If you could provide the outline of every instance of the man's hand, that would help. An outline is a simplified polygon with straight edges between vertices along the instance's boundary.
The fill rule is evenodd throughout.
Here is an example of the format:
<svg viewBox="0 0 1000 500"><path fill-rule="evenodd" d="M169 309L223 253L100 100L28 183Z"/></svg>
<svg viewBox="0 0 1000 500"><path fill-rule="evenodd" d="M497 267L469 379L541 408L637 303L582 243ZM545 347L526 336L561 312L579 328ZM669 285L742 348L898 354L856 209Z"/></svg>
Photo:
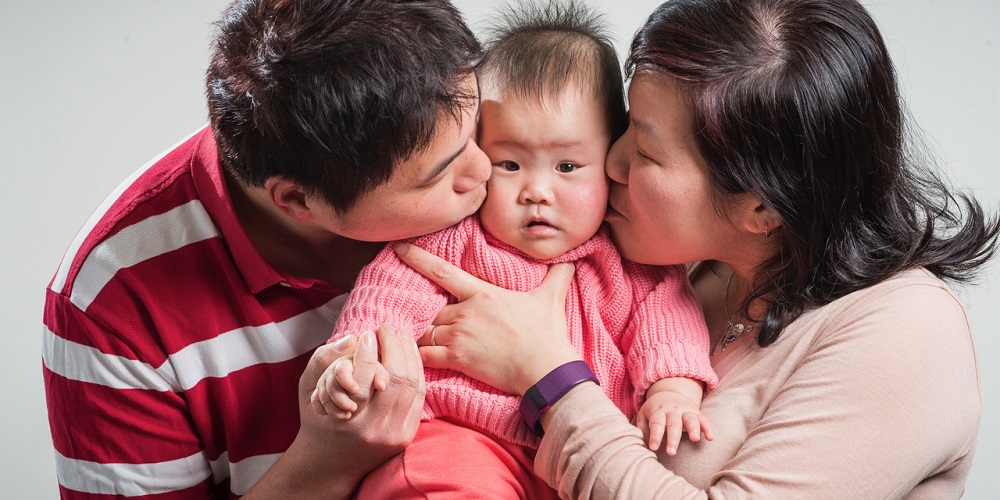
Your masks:
<svg viewBox="0 0 1000 500"><path fill-rule="evenodd" d="M422 410L425 392L423 368L416 345L407 332L401 333L383 324L377 336L371 332L363 332L355 346L352 340L343 345L333 344L322 346L315 351L300 379L299 392L300 430L290 448L244 498L281 498L313 496L328 498L349 498L365 475L405 448L415 436ZM351 398L357 406L350 419L346 420L318 412L313 406L313 397L320 376L339 359L354 352L351 375L358 389Z"/></svg>

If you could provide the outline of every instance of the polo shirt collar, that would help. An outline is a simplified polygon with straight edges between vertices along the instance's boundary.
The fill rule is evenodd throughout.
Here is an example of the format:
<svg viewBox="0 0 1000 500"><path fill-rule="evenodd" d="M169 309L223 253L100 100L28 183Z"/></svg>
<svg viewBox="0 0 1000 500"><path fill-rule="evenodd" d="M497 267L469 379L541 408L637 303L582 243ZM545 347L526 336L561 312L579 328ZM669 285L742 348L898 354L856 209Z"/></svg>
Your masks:
<svg viewBox="0 0 1000 500"><path fill-rule="evenodd" d="M309 279L296 278L276 269L267 262L253 244L237 218L220 163L216 144L210 126L206 126L199 134L196 150L191 166L191 172L196 192L207 212L218 228L237 269L251 293L256 294L270 287L278 284L300 288L311 287L317 281Z"/></svg>

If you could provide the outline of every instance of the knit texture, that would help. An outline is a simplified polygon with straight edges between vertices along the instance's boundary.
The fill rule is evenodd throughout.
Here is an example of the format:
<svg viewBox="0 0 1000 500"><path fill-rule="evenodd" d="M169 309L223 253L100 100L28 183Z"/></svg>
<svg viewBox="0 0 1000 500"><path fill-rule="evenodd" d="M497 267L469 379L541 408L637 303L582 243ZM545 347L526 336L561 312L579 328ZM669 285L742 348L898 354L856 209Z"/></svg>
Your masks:
<svg viewBox="0 0 1000 500"><path fill-rule="evenodd" d="M657 380L670 377L687 377L703 381L710 390L718 381L708 358L709 342L702 312L688 283L683 266L649 266L623 261L604 228L588 241L556 259L537 260L485 233L476 214L448 229L410 241L497 286L516 291L529 291L541 284L551 263L574 262L576 269L565 304L570 340L593 370L606 394L630 419L634 417L648 387ZM403 263L388 245L360 274L337 323L332 340L375 328L384 323L410 329L416 338L423 334L443 306L456 301L452 295ZM452 370L426 369L427 393L423 418L454 417L517 444L537 447L538 439L522 424L518 411L519 399Z"/></svg>

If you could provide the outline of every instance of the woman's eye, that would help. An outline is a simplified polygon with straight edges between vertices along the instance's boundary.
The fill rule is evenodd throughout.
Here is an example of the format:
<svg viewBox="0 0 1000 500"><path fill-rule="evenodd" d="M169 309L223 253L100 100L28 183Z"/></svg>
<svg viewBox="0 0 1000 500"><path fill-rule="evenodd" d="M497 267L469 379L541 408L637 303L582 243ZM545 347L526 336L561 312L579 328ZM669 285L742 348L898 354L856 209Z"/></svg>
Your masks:
<svg viewBox="0 0 1000 500"><path fill-rule="evenodd" d="M496 164L496 166L500 167L506 171L518 171L520 167L517 163L510 161L503 161Z"/></svg>
<svg viewBox="0 0 1000 500"><path fill-rule="evenodd" d="M573 171L579 168L575 165L570 163L560 163L556 168L557 171L563 173L568 173Z"/></svg>

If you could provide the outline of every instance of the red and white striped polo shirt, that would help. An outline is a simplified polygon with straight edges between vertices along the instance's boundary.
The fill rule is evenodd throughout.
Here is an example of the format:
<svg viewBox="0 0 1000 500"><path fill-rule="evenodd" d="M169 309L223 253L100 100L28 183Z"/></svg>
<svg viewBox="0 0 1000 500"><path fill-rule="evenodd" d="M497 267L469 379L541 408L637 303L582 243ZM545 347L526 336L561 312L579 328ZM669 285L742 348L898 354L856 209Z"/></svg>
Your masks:
<svg viewBox="0 0 1000 500"><path fill-rule="evenodd" d="M97 210L71 245L47 291L44 314L43 370L61 494L66 497L154 496L158 498L233 497L245 493L290 445L298 430L297 381L312 351L328 339L346 295L325 283L293 278L267 265L236 219L221 171L212 132L207 126L147 165L123 183Z"/></svg>

